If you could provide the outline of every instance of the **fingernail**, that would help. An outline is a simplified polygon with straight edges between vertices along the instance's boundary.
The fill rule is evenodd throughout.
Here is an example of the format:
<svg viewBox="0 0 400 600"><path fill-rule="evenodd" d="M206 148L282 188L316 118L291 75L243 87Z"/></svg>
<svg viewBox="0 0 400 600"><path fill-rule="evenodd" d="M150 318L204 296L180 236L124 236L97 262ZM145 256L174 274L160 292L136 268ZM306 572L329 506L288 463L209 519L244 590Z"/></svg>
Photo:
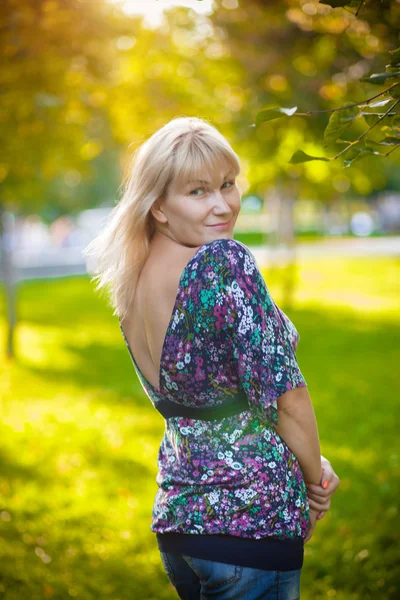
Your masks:
<svg viewBox="0 0 400 600"><path fill-rule="evenodd" d="M329 481L327 480L325 480L322 485L322 486L325 490L328 486L329 484Z"/></svg>

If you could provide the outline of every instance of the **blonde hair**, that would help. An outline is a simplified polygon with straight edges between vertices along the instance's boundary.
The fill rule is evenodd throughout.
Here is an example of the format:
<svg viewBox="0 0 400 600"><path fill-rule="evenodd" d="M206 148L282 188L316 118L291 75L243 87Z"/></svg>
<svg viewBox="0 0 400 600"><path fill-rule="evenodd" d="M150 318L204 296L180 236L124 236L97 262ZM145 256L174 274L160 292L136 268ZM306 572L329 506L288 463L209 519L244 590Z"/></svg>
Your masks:
<svg viewBox="0 0 400 600"><path fill-rule="evenodd" d="M150 241L156 230L155 220L150 210L154 202L165 195L169 185L180 186L182 182L191 179L203 178L204 172L213 173L217 161L224 158L238 176L240 169L239 158L225 137L212 125L206 120L198 117L175 117L155 132L135 150L122 183L122 196L108 216L105 226L83 251L83 255L93 257L93 271L95 275L90 279L97 282L96 291L102 288L108 291L110 303L114 309L113 315L117 314L122 321L128 314L128 310L134 297L137 281L141 270L149 254Z"/></svg>

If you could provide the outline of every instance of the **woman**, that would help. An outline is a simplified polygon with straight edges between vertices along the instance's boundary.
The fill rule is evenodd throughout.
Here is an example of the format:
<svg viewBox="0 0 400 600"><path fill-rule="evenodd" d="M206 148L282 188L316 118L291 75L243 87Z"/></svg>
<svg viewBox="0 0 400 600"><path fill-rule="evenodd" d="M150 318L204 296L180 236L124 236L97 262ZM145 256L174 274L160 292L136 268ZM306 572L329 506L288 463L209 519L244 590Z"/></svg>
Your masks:
<svg viewBox="0 0 400 600"><path fill-rule="evenodd" d="M95 255L98 288L109 287L111 299L128 350L142 385L152 403L165 419L165 431L158 453L157 489L150 528L155 533L164 569L181 599L208 598L252 600L258 598L299 599L304 543L311 538L317 518L323 516L340 481L327 460L321 456L315 416L305 380L295 358L299 335L291 320L275 305L249 248L232 238L242 196L235 179L240 171L239 159L226 139L208 121L193 117L178 117L165 124L137 149L125 183L123 195L102 232L84 251Z"/></svg>

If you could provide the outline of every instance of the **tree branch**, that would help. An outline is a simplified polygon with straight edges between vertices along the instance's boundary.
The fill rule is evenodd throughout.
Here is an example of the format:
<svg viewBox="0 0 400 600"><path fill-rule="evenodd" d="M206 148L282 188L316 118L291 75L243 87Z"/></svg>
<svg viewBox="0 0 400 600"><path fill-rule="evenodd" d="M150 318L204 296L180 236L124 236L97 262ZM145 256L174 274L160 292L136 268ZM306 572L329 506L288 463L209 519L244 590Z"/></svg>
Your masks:
<svg viewBox="0 0 400 600"><path fill-rule="evenodd" d="M298 115L304 116L312 114L316 114L328 112L333 112L350 108L364 103L367 104L376 98L384 94L394 88L400 85L400 82L397 82L385 90L381 92L366 100L347 105L345 106L332 109L326 109L313 111L309 111L301 113L302 112L296 112L295 115L300 116Z"/></svg>
<svg viewBox="0 0 400 600"><path fill-rule="evenodd" d="M350 144L331 159L331 161L335 159L345 152L352 146L356 144L373 128L383 119L387 116L387 115L396 105L400 103L400 97L379 119L364 132L355 140L349 143ZM389 153L393 151L392 149Z"/></svg>

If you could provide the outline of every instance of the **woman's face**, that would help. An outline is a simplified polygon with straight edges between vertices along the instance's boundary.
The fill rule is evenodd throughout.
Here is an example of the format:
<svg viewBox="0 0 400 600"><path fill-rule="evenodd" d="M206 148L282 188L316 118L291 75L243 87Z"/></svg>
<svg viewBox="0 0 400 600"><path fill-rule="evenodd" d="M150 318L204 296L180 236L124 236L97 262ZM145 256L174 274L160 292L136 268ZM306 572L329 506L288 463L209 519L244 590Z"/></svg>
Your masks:
<svg viewBox="0 0 400 600"><path fill-rule="evenodd" d="M241 195L236 183L234 172L227 163L223 163L211 176L201 176L200 180L188 181L179 187L174 185L170 186L164 199L152 207L152 212L157 221L157 230L184 245L196 247L219 238L232 238L235 224L241 207ZM223 228L214 226L230 221L228 225Z"/></svg>

